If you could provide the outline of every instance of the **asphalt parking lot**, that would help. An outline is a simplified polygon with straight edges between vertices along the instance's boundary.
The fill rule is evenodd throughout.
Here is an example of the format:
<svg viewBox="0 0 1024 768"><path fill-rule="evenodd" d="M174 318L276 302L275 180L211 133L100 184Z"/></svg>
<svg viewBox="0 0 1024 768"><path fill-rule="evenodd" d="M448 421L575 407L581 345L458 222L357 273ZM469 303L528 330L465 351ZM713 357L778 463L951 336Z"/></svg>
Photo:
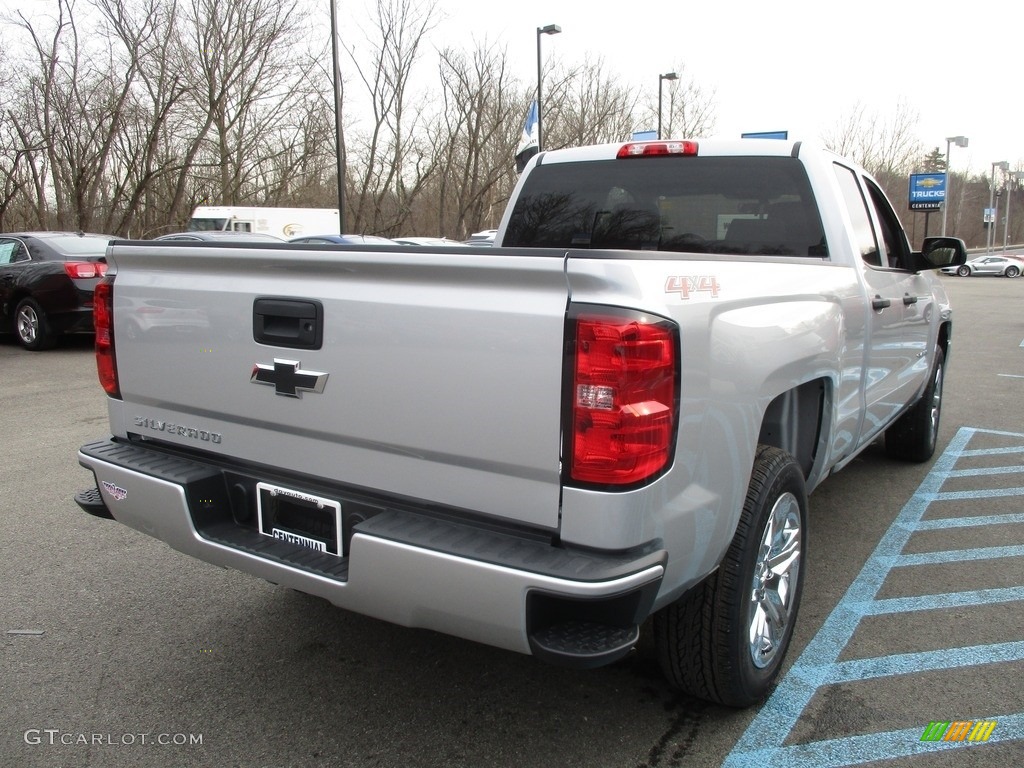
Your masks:
<svg viewBox="0 0 1024 768"><path fill-rule="evenodd" d="M0 385L5 459L0 467L0 535L3 697L0 713L0 766L263 766L649 768L657 766L837 766L873 764L920 767L1020 765L1024 746L1024 279L942 277L957 311L938 454L928 465L894 464L874 446L812 494L805 592L786 674L765 706L741 712L712 706L675 694L663 681L646 641L624 662L588 673L558 669L524 657L428 632L399 628L333 608L323 601L189 559L124 526L81 513L71 497L93 480L76 462L78 445L106 434L106 411L88 339L69 339L49 353L24 353L9 336L0 339Z"/></svg>

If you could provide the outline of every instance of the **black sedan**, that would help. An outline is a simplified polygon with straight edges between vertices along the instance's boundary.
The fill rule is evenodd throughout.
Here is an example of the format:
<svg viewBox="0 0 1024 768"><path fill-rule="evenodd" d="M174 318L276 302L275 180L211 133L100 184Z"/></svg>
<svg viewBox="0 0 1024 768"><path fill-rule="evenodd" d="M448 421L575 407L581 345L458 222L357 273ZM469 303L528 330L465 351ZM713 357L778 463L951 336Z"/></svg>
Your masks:
<svg viewBox="0 0 1024 768"><path fill-rule="evenodd" d="M106 271L105 254L110 235L69 232L20 232L0 234L0 332L13 332L26 350L40 350L52 347L63 333L89 332L93 331L92 310L93 288Z"/></svg>

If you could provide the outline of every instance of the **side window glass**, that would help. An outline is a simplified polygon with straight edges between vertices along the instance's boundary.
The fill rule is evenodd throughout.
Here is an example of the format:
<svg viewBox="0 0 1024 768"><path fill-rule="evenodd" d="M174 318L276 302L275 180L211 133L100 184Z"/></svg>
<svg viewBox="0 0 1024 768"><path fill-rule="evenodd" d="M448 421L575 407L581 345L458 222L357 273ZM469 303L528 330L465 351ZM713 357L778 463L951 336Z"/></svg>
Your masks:
<svg viewBox="0 0 1024 768"><path fill-rule="evenodd" d="M17 242L10 240L0 240L0 265L14 263L17 246Z"/></svg>
<svg viewBox="0 0 1024 768"><path fill-rule="evenodd" d="M855 172L842 165L834 164L834 169L852 225L855 242L862 259L871 266L883 267L882 253L878 244L865 199L862 194Z"/></svg>
<svg viewBox="0 0 1024 768"><path fill-rule="evenodd" d="M904 268L908 263L909 247L903 227L882 190L869 180L865 178L865 183L879 224L887 258L887 266L894 268Z"/></svg>

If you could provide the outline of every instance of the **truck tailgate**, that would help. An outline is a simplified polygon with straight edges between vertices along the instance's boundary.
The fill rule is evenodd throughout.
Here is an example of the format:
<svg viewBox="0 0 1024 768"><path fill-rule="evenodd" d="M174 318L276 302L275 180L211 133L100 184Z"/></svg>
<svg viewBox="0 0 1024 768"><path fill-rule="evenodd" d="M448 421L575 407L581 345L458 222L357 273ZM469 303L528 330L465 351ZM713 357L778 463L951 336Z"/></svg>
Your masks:
<svg viewBox="0 0 1024 768"><path fill-rule="evenodd" d="M115 435L135 434L270 467L552 529L558 526L561 382L567 287L560 253L529 251L530 255L466 252L360 250L289 246L280 249L116 243L110 253L114 283L114 336L122 399L109 402ZM318 349L257 337L254 311L277 311L295 301L321 304L322 338Z"/></svg>

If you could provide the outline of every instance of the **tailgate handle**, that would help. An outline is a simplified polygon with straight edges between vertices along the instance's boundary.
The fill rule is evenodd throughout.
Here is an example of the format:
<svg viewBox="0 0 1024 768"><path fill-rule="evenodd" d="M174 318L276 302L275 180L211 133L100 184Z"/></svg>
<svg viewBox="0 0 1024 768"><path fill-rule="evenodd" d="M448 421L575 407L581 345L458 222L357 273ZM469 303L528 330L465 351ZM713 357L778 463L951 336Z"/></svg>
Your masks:
<svg viewBox="0 0 1024 768"><path fill-rule="evenodd" d="M254 300L253 309L253 336L255 341L262 344L297 349L321 349L323 336L323 307L321 302L312 300L271 297L262 297Z"/></svg>

